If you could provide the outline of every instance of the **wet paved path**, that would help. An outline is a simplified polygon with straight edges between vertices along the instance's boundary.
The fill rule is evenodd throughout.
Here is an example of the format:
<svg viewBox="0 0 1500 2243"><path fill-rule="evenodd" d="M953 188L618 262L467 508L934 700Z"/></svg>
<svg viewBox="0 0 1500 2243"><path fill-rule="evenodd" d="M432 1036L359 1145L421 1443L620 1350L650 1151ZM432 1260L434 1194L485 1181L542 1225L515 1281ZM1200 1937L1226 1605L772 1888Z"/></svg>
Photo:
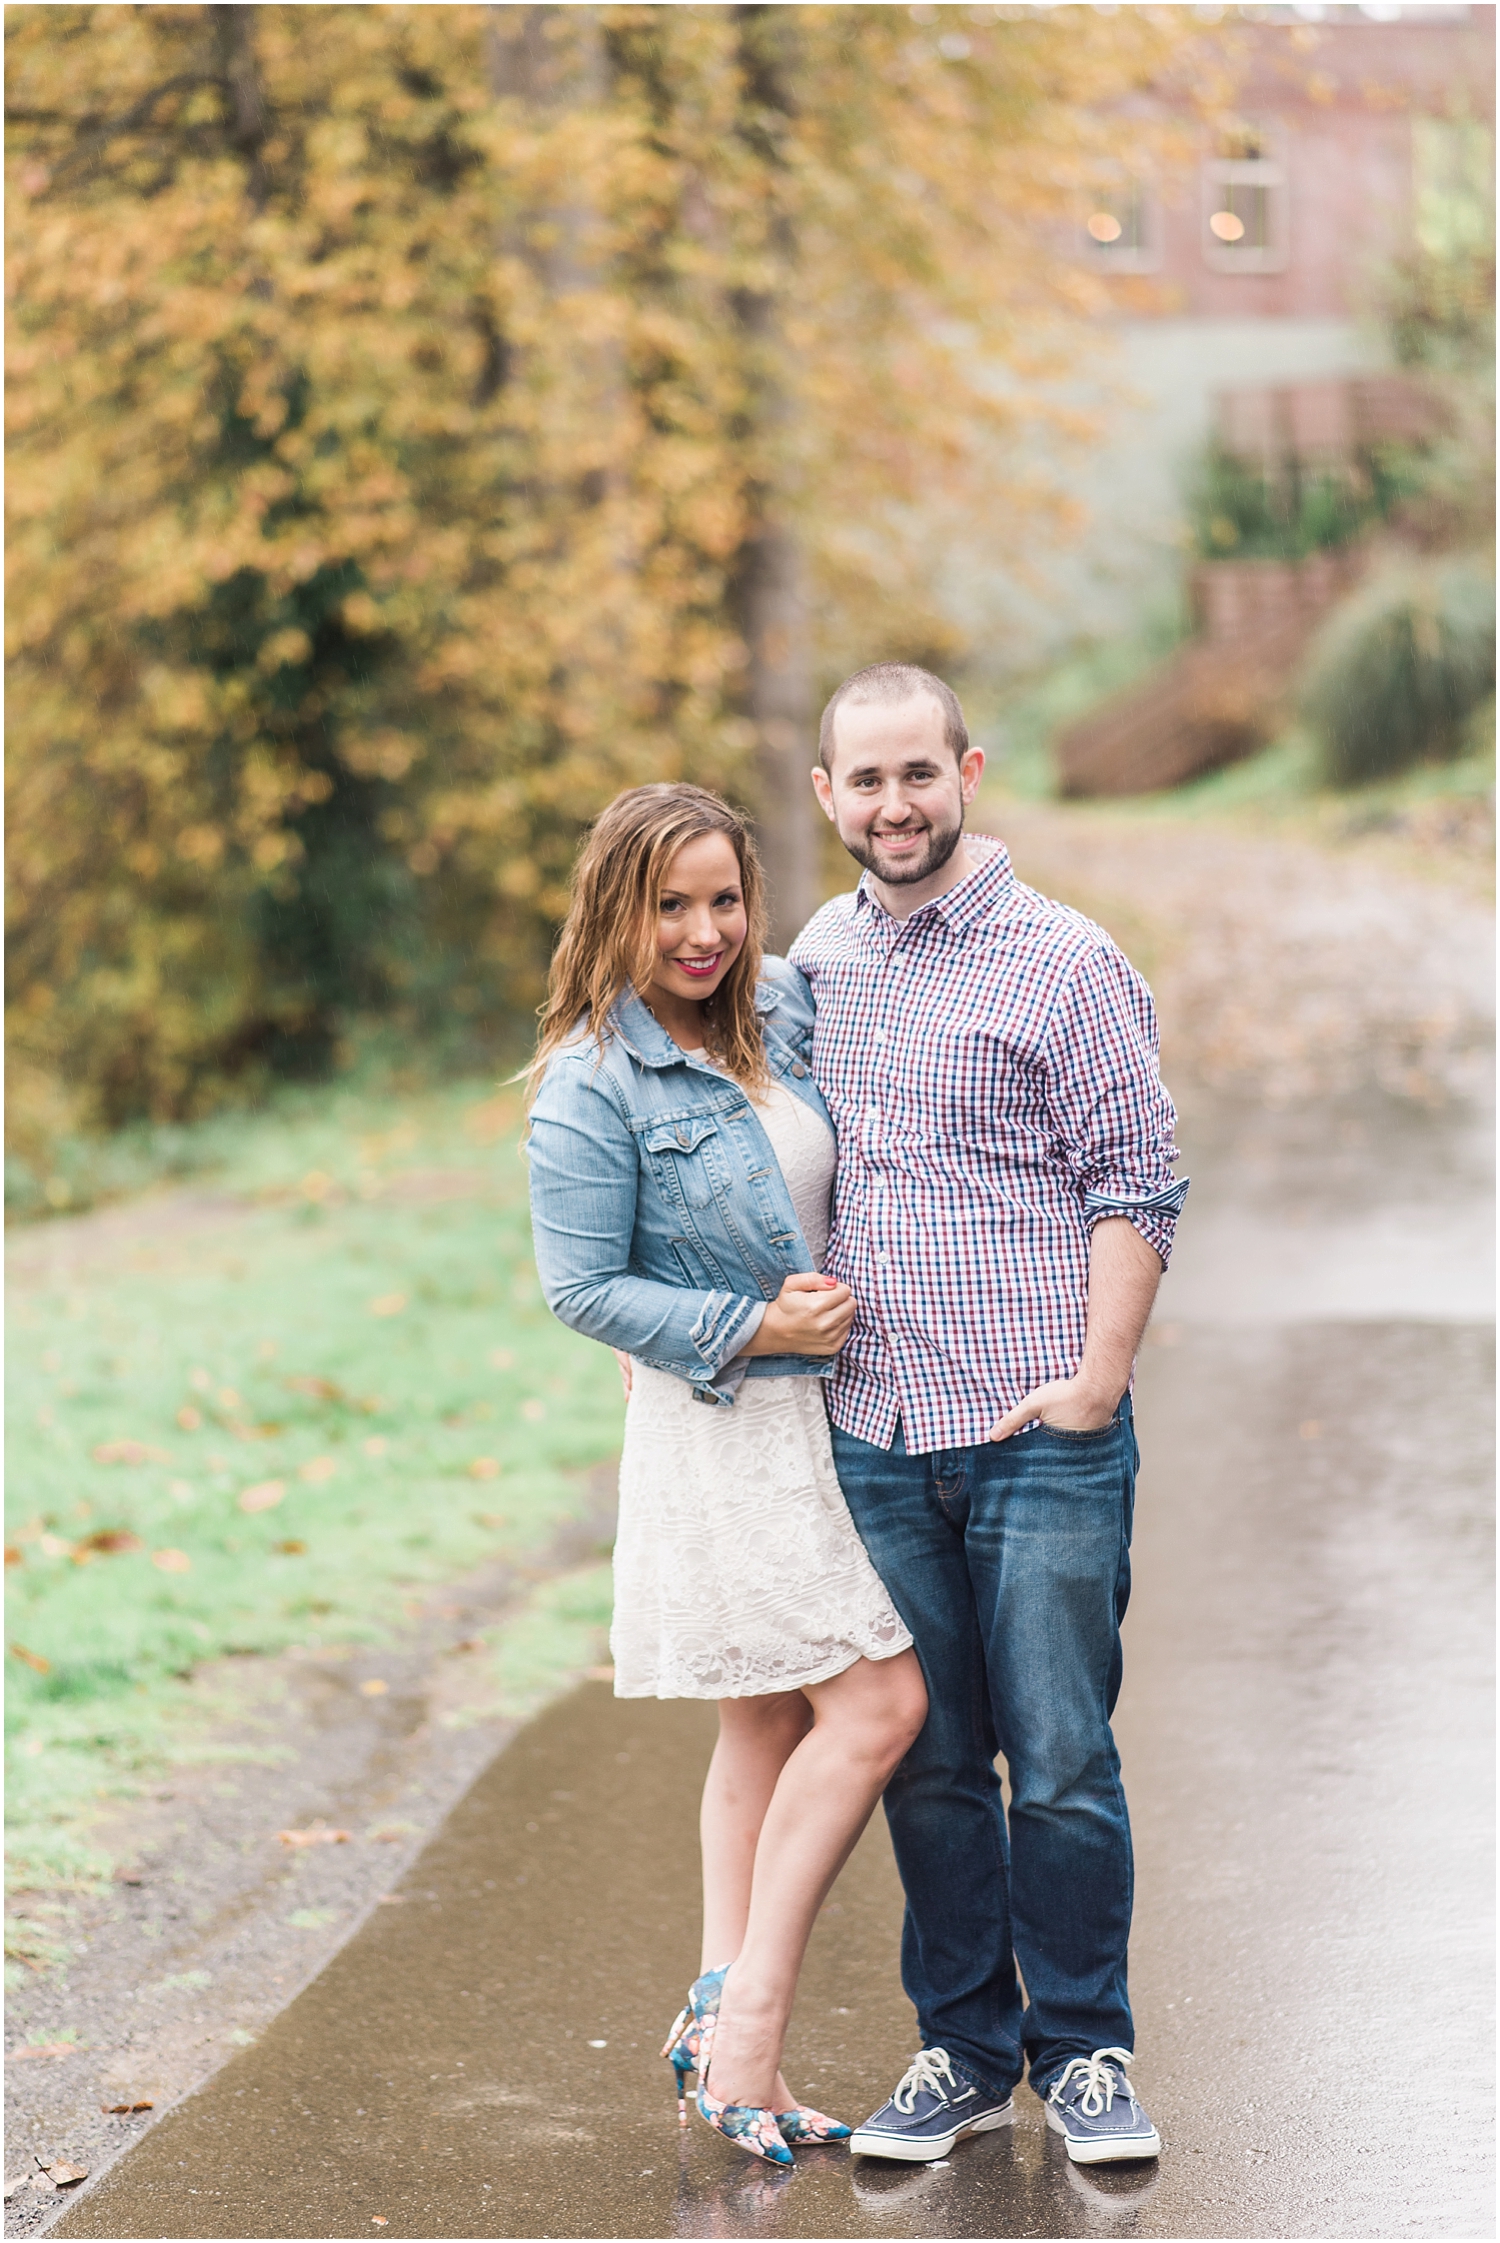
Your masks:
<svg viewBox="0 0 1500 2243"><path fill-rule="evenodd" d="M1475 1275L1483 1183L1459 1134L1408 1129L1377 1143L1354 1121L1336 1140L1205 1146L1195 1156L1201 1246L1185 1247L1139 1378L1143 1470L1120 1733L1137 1834L1136 2077L1167 2143L1159 2169L1076 2172L1023 2091L1014 2129L961 2146L944 2166L894 2169L820 2149L773 2177L694 2124L680 2137L658 2044L696 1962L695 1791L712 1732L705 1708L620 1702L590 1684L534 1724L478 1781L401 1888L270 2029L64 2214L56 2233L85 2236L1481 2236L1493 2232L1489 2192L1489 1437L1490 1336ZM788 2073L819 2104L855 2120L887 2093L913 2042L896 1975L899 1893L882 1829L867 1835L819 1925L799 2001ZM1434 1244L1423 1209L1469 1211Z"/></svg>

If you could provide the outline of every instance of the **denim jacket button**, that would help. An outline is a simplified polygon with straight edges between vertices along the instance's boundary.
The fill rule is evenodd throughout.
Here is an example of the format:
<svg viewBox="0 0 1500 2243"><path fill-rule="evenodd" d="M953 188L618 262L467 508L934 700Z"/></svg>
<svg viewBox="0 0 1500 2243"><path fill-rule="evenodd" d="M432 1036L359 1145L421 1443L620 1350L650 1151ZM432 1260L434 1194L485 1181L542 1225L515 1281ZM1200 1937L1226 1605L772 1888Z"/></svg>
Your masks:
<svg viewBox="0 0 1500 2243"><path fill-rule="evenodd" d="M676 1132L676 1140L681 1148L686 1149L690 1143L690 1131L685 1127L679 1127Z"/></svg>
<svg viewBox="0 0 1500 2243"><path fill-rule="evenodd" d="M801 1079L805 1077L808 1071L806 1065L800 1060L795 1060L792 1064L790 1071L794 1077Z"/></svg>

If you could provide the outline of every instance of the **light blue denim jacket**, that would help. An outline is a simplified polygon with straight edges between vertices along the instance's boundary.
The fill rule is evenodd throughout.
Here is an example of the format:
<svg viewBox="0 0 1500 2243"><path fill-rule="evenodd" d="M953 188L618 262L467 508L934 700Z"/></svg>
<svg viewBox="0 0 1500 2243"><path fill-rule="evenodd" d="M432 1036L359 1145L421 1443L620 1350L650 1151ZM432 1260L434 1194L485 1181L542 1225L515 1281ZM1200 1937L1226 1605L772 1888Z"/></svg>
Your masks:
<svg viewBox="0 0 1500 2243"><path fill-rule="evenodd" d="M742 1087L706 1062L683 1053L632 991L613 1008L602 1057L594 1037L583 1034L552 1057L532 1111L529 1159L536 1264L547 1305L570 1328L688 1381L701 1401L728 1405L744 1376L827 1375L833 1360L789 1355L736 1361L787 1276L814 1267L767 1133ZM766 957L756 999L771 1074L829 1123L809 1066L814 1009L804 977L782 958Z"/></svg>

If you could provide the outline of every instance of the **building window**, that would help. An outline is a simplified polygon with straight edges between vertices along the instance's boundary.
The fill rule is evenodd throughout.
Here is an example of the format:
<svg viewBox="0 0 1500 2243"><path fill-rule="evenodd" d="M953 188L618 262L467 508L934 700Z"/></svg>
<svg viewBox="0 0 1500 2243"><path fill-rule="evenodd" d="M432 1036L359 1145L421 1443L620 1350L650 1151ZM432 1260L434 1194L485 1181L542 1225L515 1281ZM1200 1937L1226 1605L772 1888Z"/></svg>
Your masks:
<svg viewBox="0 0 1500 2243"><path fill-rule="evenodd" d="M1161 265L1161 235L1159 203L1144 182L1134 179L1103 187L1093 195L1084 227L1085 246L1090 262L1098 269L1127 274L1153 272Z"/></svg>
<svg viewBox="0 0 1500 2243"><path fill-rule="evenodd" d="M1288 196L1286 170L1277 138L1264 126L1245 126L1225 140L1222 152L1203 167L1203 251L1207 264L1217 271L1262 274L1284 271L1288 260Z"/></svg>

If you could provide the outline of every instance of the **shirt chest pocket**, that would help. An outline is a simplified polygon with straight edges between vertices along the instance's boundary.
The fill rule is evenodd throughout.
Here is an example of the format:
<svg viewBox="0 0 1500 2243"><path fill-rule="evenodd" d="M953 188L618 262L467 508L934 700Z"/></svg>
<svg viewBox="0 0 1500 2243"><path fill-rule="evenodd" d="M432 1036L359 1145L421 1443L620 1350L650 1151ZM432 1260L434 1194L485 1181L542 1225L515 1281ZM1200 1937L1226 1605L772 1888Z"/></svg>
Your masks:
<svg viewBox="0 0 1500 2243"><path fill-rule="evenodd" d="M711 1207L725 1182L724 1166L725 1146L713 1115L686 1115L648 1126L643 1136L644 1149L664 1193L672 1204L699 1211Z"/></svg>

